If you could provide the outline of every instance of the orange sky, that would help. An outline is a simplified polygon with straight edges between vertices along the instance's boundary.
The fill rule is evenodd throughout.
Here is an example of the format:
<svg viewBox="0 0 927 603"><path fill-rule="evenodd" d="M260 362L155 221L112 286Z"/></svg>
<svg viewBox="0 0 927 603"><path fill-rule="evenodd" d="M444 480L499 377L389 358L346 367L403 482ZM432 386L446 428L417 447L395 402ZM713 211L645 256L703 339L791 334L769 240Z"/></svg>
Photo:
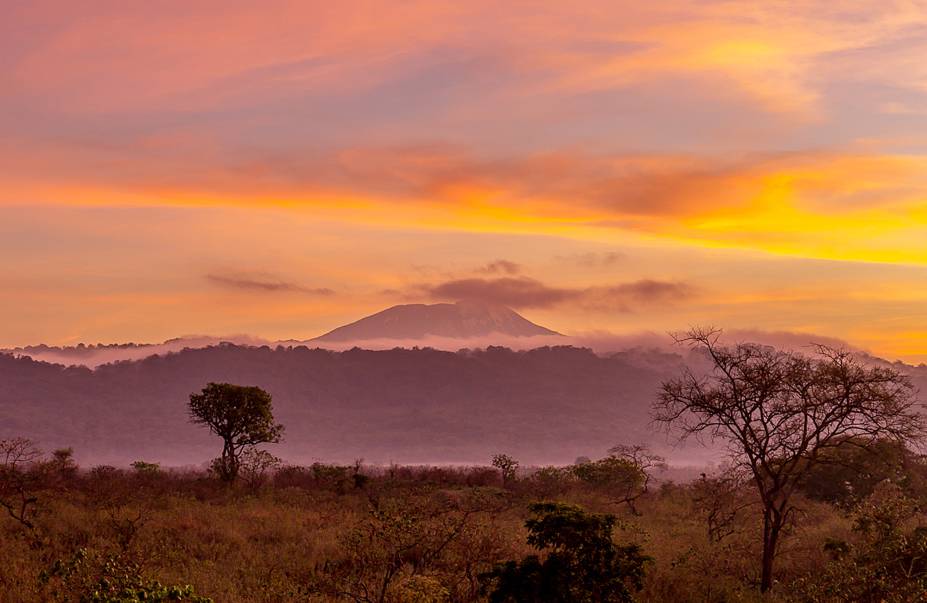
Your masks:
<svg viewBox="0 0 927 603"><path fill-rule="evenodd" d="M439 300L448 283L464 283L561 332L665 330L709 323L731 328L810 332L837 337L891 358L927 362L927 60L927 3L917 2L794 3L668 2L466 2L34 2L5 5L0 31L0 345L158 340L189 333L305 338L396 302Z"/></svg>

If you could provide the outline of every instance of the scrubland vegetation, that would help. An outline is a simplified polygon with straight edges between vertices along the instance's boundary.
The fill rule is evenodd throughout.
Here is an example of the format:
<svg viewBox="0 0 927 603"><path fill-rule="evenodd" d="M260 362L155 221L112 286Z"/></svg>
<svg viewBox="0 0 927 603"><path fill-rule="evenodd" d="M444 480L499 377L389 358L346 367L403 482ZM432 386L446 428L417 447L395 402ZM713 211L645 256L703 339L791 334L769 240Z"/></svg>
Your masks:
<svg viewBox="0 0 927 603"><path fill-rule="evenodd" d="M27 439L0 440L0 602L265 601L568 603L703 601L907 602L927 599L927 460L916 451L925 430L910 380L891 368L866 365L848 353L822 348L812 357L756 346L719 347L714 331L693 331L680 340L702 349L712 360L714 370L684 373L664 383L653 404L655 421L682 436L704 437L728 445L729 465L674 483L663 459L639 445L617 444L597 459L583 458L568 466L524 467L511 455L499 452L483 467L434 467L339 465L288 466L259 446L280 441L285 428L274 420L271 397L260 388L211 383L190 397L190 420L217 435L222 452L207 471L166 470L142 459L127 467L76 467L70 448L43 454Z"/></svg>
<svg viewBox="0 0 927 603"><path fill-rule="evenodd" d="M501 472L488 467L457 468L333 466L281 467L261 473L245 464L240 481L230 485L205 472L164 471L149 462L123 469L109 467L75 468L64 451L29 465L17 486L6 472L2 499L12 507L0 523L0 600L6 602L49 601L133 601L115 593L145 590L149 600L195 600L193 592L218 602L327 601L619 601L623 598L490 598L501 579L534 555L547 559L551 549L531 546L525 522L545 515L530 506L539 501L557 501L585 520L613 515L611 537L619 557L629 562L618 580L637 601L912 601L924 596L927 583L927 518L917 510L927 498L927 468L921 458L884 443L877 456L853 454L836 465L821 468L797 495L799 511L785 532L775 586L765 599L759 594L762 512L752 488L727 477L706 476L682 485L664 481L641 493L640 475L624 457L614 457L593 467L521 469L503 488ZM565 544L562 553L581 555L589 540L580 532L581 540ZM155 581L176 593L155 598ZM631 508L624 499L629 489L640 494Z"/></svg>

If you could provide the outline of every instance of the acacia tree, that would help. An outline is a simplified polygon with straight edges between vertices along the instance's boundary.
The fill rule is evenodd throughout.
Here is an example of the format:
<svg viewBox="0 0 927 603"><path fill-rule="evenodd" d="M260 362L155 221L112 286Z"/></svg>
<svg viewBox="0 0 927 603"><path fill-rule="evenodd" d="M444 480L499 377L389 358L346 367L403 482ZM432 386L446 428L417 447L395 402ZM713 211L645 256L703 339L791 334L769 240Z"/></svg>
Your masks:
<svg viewBox="0 0 927 603"><path fill-rule="evenodd" d="M792 496L806 475L828 451L845 445L870 446L881 438L910 443L919 440L925 434L923 418L915 412L916 397L910 380L892 367L866 365L847 351L817 345L815 355L792 353L753 344L740 344L730 347L719 345L719 329L694 329L675 339L705 353L712 366L704 375L687 368L680 377L664 382L654 410L654 421L682 432L680 437L701 436L727 443L734 468L746 471L754 485L763 510L763 533L761 591L767 591L772 587L774 562L783 528L794 516Z"/></svg>
<svg viewBox="0 0 927 603"><path fill-rule="evenodd" d="M238 477L242 452L262 443L278 443L282 438L283 426L274 422L272 411L272 397L259 387L234 385L227 383L210 383L199 393L191 394L189 404L190 416L193 423L205 425L223 440L223 450L221 455L214 463L214 468L222 480L232 482Z"/></svg>

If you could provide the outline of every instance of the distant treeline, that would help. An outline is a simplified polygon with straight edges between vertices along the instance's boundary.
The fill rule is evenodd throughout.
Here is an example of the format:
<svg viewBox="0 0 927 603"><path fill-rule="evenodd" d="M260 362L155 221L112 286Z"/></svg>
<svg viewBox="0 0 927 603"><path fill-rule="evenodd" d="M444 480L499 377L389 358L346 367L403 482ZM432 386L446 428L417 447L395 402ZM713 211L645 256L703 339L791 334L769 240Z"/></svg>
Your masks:
<svg viewBox="0 0 927 603"><path fill-rule="evenodd" d="M669 448L665 439L651 433L649 410L661 381L678 370L683 357L655 352L626 353L604 358L585 349L559 347L520 352L502 348L457 353L425 349L333 352L319 349L222 345L100 367L92 371L0 355L0 437L27 436L47 448L73 446L82 461L123 464L137 458L149 458L172 466L207 461L214 456L209 437L186 421L187 395L211 381L257 385L272 394L278 418L288 429L288 438L273 453L293 461L368 459L371 463L473 463L499 450L508 450L528 464L565 463L583 455L593 455L617 441L650 442L654 448ZM675 451L682 457L707 454L700 446Z"/></svg>

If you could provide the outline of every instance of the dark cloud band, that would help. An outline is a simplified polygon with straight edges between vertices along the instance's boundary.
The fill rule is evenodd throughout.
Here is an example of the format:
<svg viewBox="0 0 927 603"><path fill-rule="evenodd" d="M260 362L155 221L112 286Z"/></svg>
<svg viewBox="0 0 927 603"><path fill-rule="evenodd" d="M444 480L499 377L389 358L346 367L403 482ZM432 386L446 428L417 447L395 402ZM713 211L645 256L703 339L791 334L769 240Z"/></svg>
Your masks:
<svg viewBox="0 0 927 603"><path fill-rule="evenodd" d="M423 296L433 300L450 300L473 299L519 308L547 308L568 304L574 304L590 309L604 311L629 311L635 306L647 304L665 304L684 300L695 296L695 288L686 283L646 279L613 285L576 288L551 286L535 279L524 277L503 277L491 279L481 278L458 279L435 284L418 285L409 292L410 297Z"/></svg>
<svg viewBox="0 0 927 603"><path fill-rule="evenodd" d="M207 274L205 278L211 283L224 288L273 293L278 292L290 292L324 296L333 295L334 291L328 288L312 288L290 282L264 277L250 277L235 275Z"/></svg>

